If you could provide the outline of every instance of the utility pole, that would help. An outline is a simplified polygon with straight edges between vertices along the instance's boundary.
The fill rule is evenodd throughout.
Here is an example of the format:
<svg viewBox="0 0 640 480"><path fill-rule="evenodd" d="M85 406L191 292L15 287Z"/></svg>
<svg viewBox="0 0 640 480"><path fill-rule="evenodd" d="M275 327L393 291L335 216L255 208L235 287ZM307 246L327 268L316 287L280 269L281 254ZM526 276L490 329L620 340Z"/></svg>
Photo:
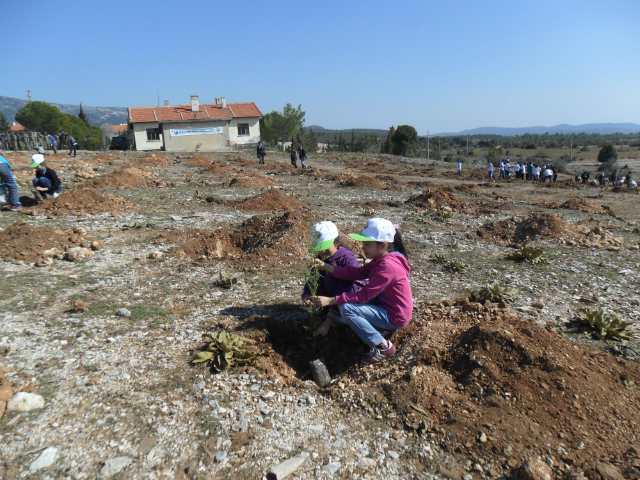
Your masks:
<svg viewBox="0 0 640 480"><path fill-rule="evenodd" d="M570 162L572 162L572 141L573 133L571 133L570 136Z"/></svg>
<svg viewBox="0 0 640 480"><path fill-rule="evenodd" d="M30 90L27 90L28 98L28 102L32 101L31 100L31 95Z"/></svg>
<svg viewBox="0 0 640 480"><path fill-rule="evenodd" d="M441 138L439 135L438 140L438 153L441 160L441 141L440 143Z"/></svg>
<svg viewBox="0 0 640 480"><path fill-rule="evenodd" d="M467 157L469 154L469 133L467 136Z"/></svg>
<svg viewBox="0 0 640 480"><path fill-rule="evenodd" d="M427 147L428 159L430 158L429 145L429 130L427 130Z"/></svg>

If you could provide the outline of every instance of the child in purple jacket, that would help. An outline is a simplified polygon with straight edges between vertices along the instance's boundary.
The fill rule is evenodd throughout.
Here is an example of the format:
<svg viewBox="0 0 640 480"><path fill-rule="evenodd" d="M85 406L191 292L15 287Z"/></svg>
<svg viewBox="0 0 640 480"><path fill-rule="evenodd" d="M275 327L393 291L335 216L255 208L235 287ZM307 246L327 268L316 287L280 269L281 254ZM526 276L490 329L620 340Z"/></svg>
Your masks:
<svg viewBox="0 0 640 480"><path fill-rule="evenodd" d="M309 252L314 252L328 264L343 267L352 266L358 268L359 264L353 252L340 244L339 233L335 223L328 221L317 222L313 227L311 235L313 244ZM316 295L329 296L338 296L344 293L356 291L360 287L352 280L338 279L329 272L320 270L319 275L318 287ZM337 306L331 306L328 311L327 318L313 335L326 335L333 320L341 315ZM307 284L305 284L302 298L304 307L312 305L310 300L311 293Z"/></svg>
<svg viewBox="0 0 640 480"><path fill-rule="evenodd" d="M350 326L354 331L371 349L361 360L365 364L373 364L390 357L396 353L396 347L382 336L385 331L395 331L406 326L411 321L413 305L412 293L408 277L411 270L408 263L402 238L394 225L386 219L374 218L369 220L364 230L359 234L348 234L351 238L363 242L363 252L371 261L360 267L350 266L344 267L331 265L316 259L319 269L332 273L337 279L352 280L361 280L368 279L368 284L358 291L332 296L313 296L310 300L314 305L321 307L338 305L340 317L334 319Z"/></svg>

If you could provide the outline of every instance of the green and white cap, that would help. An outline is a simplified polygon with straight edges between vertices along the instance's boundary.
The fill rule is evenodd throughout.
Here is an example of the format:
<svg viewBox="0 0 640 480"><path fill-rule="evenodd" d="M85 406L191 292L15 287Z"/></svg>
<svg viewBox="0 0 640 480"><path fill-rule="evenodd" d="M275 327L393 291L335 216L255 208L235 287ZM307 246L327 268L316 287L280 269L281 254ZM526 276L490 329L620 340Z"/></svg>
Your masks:
<svg viewBox="0 0 640 480"><path fill-rule="evenodd" d="M334 242L334 241L339 235L337 227L333 222L327 221L322 221L315 224L312 228L311 237L313 244L309 251L310 252L320 252L329 248Z"/></svg>
<svg viewBox="0 0 640 480"><path fill-rule="evenodd" d="M396 233L396 229L392 223L388 220L380 218L373 218L368 220L367 224L360 234L356 233L348 234L353 239L359 241L393 242Z"/></svg>
<svg viewBox="0 0 640 480"><path fill-rule="evenodd" d="M31 158L32 162L30 165L31 168L35 168L45 161L44 155L40 154L33 154Z"/></svg>

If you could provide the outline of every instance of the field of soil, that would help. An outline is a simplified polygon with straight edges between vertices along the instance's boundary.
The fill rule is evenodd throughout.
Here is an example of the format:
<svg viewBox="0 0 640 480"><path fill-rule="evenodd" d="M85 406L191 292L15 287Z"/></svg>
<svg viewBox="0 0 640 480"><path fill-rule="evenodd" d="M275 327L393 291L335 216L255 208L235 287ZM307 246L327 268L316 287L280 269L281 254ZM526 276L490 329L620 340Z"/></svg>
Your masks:
<svg viewBox="0 0 640 480"><path fill-rule="evenodd" d="M393 156L321 154L308 157L309 170L291 168L288 157L273 152L260 167L250 153L151 154L142 152L80 152L77 158L50 158L65 187L61 196L36 204L30 200L28 154L19 152L7 155L18 180L24 208L20 212L0 211L0 226L0 478L42 478L257 479L288 459L302 460L290 478L431 479L469 480L490 478L619 480L640 478L640 214L635 190L576 186L568 174L546 187L520 181L488 180L483 167L466 166L458 179L454 164ZM347 327L334 326L325 337L313 337L307 314L300 306L300 295L312 257L308 254L310 226L320 219L335 221L346 244L363 263L362 251L345 234L358 231L375 215L399 224L408 250L414 306L412 323L392 336L399 353L379 365L362 367L358 359L367 349ZM202 335L225 330L250 341L261 365L236 365L222 372L190 361L204 345ZM617 315L628 324L620 340L609 334L600 340L579 318L584 307ZM545 262L531 263L506 258L525 242L544 251ZM333 380L322 389L314 383L309 362L322 357ZM516 291L511 298L479 299L479 291L493 283ZM16 399L26 395L42 403L17 412ZM585 159L569 166L570 171L587 168Z"/></svg>

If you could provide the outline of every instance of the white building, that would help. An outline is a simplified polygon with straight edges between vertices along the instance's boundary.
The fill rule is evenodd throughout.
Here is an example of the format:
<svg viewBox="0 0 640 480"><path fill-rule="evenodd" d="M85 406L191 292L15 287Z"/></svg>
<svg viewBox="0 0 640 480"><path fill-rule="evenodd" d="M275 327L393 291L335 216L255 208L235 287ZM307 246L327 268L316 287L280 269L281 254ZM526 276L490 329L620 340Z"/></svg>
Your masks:
<svg viewBox="0 0 640 480"><path fill-rule="evenodd" d="M156 107L128 107L128 124L134 130L136 150L195 151L217 151L240 146L257 144L260 138L259 120L263 115L254 102L234 103L226 103L225 97L217 98L215 104L200 104L197 95L191 95L191 104L169 105L167 100L164 106Z"/></svg>

